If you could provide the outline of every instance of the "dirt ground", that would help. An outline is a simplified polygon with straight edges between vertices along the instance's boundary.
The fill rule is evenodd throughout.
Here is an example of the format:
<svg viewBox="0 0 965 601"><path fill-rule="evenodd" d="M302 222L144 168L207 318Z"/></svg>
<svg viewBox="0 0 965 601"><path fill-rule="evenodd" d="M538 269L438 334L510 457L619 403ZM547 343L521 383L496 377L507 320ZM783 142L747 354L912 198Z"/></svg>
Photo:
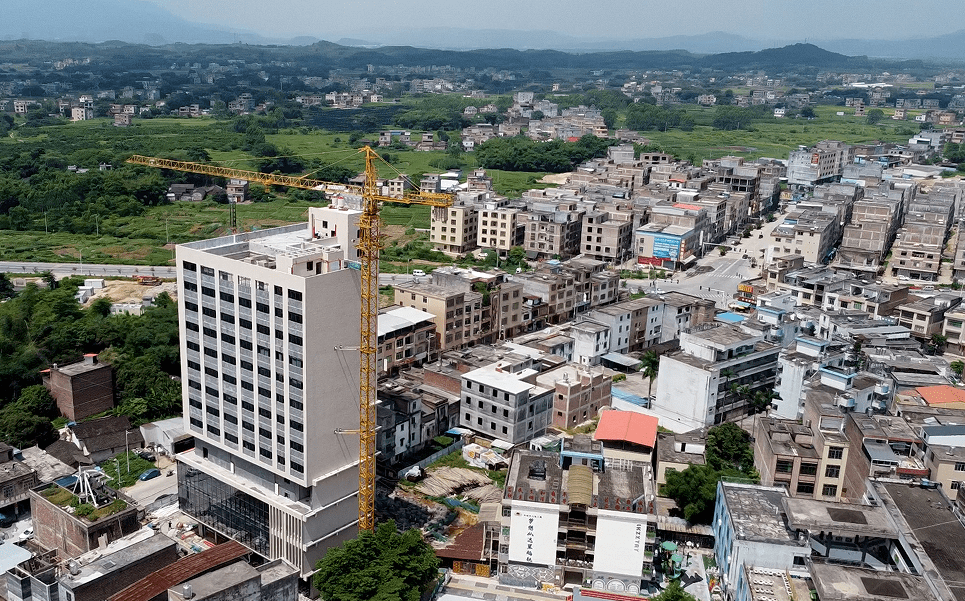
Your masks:
<svg viewBox="0 0 965 601"><path fill-rule="evenodd" d="M139 284L132 280L105 280L105 288L96 291L84 306L88 307L99 298L108 298L114 303L140 303L145 295L155 296L163 291L168 293L173 299L177 299L177 287L176 282L163 282L158 286L147 286Z"/></svg>

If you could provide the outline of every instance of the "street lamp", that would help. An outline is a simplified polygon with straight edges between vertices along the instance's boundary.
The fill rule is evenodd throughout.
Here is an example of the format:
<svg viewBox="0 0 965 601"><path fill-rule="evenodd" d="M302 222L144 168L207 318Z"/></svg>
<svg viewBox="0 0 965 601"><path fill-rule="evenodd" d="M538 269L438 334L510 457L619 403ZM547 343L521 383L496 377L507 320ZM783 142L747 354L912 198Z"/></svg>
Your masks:
<svg viewBox="0 0 965 601"><path fill-rule="evenodd" d="M129 453L128 440L129 430L125 430L125 445L127 468L127 473L130 474L130 457Z"/></svg>

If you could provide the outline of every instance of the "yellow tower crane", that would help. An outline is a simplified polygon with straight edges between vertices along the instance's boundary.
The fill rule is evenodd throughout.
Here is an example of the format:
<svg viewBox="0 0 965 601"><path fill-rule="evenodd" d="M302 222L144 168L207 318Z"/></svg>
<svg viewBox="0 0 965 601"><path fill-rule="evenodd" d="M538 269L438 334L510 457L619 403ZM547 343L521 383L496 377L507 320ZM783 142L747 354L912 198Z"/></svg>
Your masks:
<svg viewBox="0 0 965 601"><path fill-rule="evenodd" d="M442 210L452 205L452 197L447 194L421 192L407 193L399 197L378 194L376 161L385 161L371 148L366 146L360 149L365 158L365 179L362 188L296 176L277 175L190 162L134 155L126 162L151 167L257 182L264 184L324 191L330 193L360 193L363 200L362 212L359 221L360 237L357 247L360 251L361 283L360 340L359 429L359 530L373 530L375 525L376 438L377 352L378 286L379 260L382 243L379 202L390 202L431 206L435 210Z"/></svg>

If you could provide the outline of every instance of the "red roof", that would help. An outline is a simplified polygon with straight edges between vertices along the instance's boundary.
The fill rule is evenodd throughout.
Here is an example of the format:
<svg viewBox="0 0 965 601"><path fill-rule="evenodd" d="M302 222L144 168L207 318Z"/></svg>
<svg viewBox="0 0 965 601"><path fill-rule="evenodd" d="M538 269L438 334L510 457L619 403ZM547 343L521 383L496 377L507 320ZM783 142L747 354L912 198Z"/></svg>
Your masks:
<svg viewBox="0 0 965 601"><path fill-rule="evenodd" d="M699 211L702 207L696 205L683 203L678 203L672 206L675 208L683 208L683 209Z"/></svg>
<svg viewBox="0 0 965 601"><path fill-rule="evenodd" d="M232 540L196 554L185 557L154 572L110 597L108 601L148 601L164 593L170 588L203 574L228 564L249 553L249 549L237 541Z"/></svg>
<svg viewBox="0 0 965 601"><path fill-rule="evenodd" d="M936 385L938 386L919 387L915 389L929 405L965 402L965 391L959 389L949 385Z"/></svg>
<svg viewBox="0 0 965 601"><path fill-rule="evenodd" d="M654 448L658 429L658 418L630 411L608 410L602 413L594 436L595 440L613 440L626 441L639 445Z"/></svg>

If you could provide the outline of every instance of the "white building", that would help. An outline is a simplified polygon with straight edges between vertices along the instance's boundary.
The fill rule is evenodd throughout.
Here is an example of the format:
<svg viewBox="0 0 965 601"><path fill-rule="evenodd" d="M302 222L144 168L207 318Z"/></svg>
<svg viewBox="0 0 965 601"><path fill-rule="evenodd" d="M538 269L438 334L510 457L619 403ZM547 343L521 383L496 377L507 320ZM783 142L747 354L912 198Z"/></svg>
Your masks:
<svg viewBox="0 0 965 601"><path fill-rule="evenodd" d="M611 331L610 326L588 320L584 320L571 326L568 334L574 339L574 361L583 365L595 365L599 364L602 356L610 352L611 340Z"/></svg>
<svg viewBox="0 0 965 601"><path fill-rule="evenodd" d="M195 450L178 455L178 483L182 509L206 528L238 540L268 560L285 558L307 576L327 549L355 536L358 516L358 440L351 435L336 435L336 430L358 429L358 400L359 354L351 348L359 342L360 272L350 268L345 255L356 258L354 212L332 208L310 208L310 222L179 245L177 249L178 290L185 431L197 437Z"/></svg>
<svg viewBox="0 0 965 601"><path fill-rule="evenodd" d="M553 405L553 390L527 382L538 372L530 367L513 373L508 364L501 362L473 370L463 374L461 388L461 412L460 425L474 430L486 436L507 441L515 445L542 435L550 422Z"/></svg>
<svg viewBox="0 0 965 601"><path fill-rule="evenodd" d="M661 355L656 397L652 409L663 418L670 419L692 430L741 417L752 411L751 396L758 391L773 390L780 349L777 345L764 341L763 336L747 332L736 326L717 324L708 324L680 334L680 351Z"/></svg>
<svg viewBox="0 0 965 601"><path fill-rule="evenodd" d="M715 540L715 557L721 572L721 586L730 597L736 592L739 576L744 566L785 570L804 565L811 552L807 539L789 531L781 517L785 510L784 501L788 496L786 488L722 482L718 486L713 525Z"/></svg>

